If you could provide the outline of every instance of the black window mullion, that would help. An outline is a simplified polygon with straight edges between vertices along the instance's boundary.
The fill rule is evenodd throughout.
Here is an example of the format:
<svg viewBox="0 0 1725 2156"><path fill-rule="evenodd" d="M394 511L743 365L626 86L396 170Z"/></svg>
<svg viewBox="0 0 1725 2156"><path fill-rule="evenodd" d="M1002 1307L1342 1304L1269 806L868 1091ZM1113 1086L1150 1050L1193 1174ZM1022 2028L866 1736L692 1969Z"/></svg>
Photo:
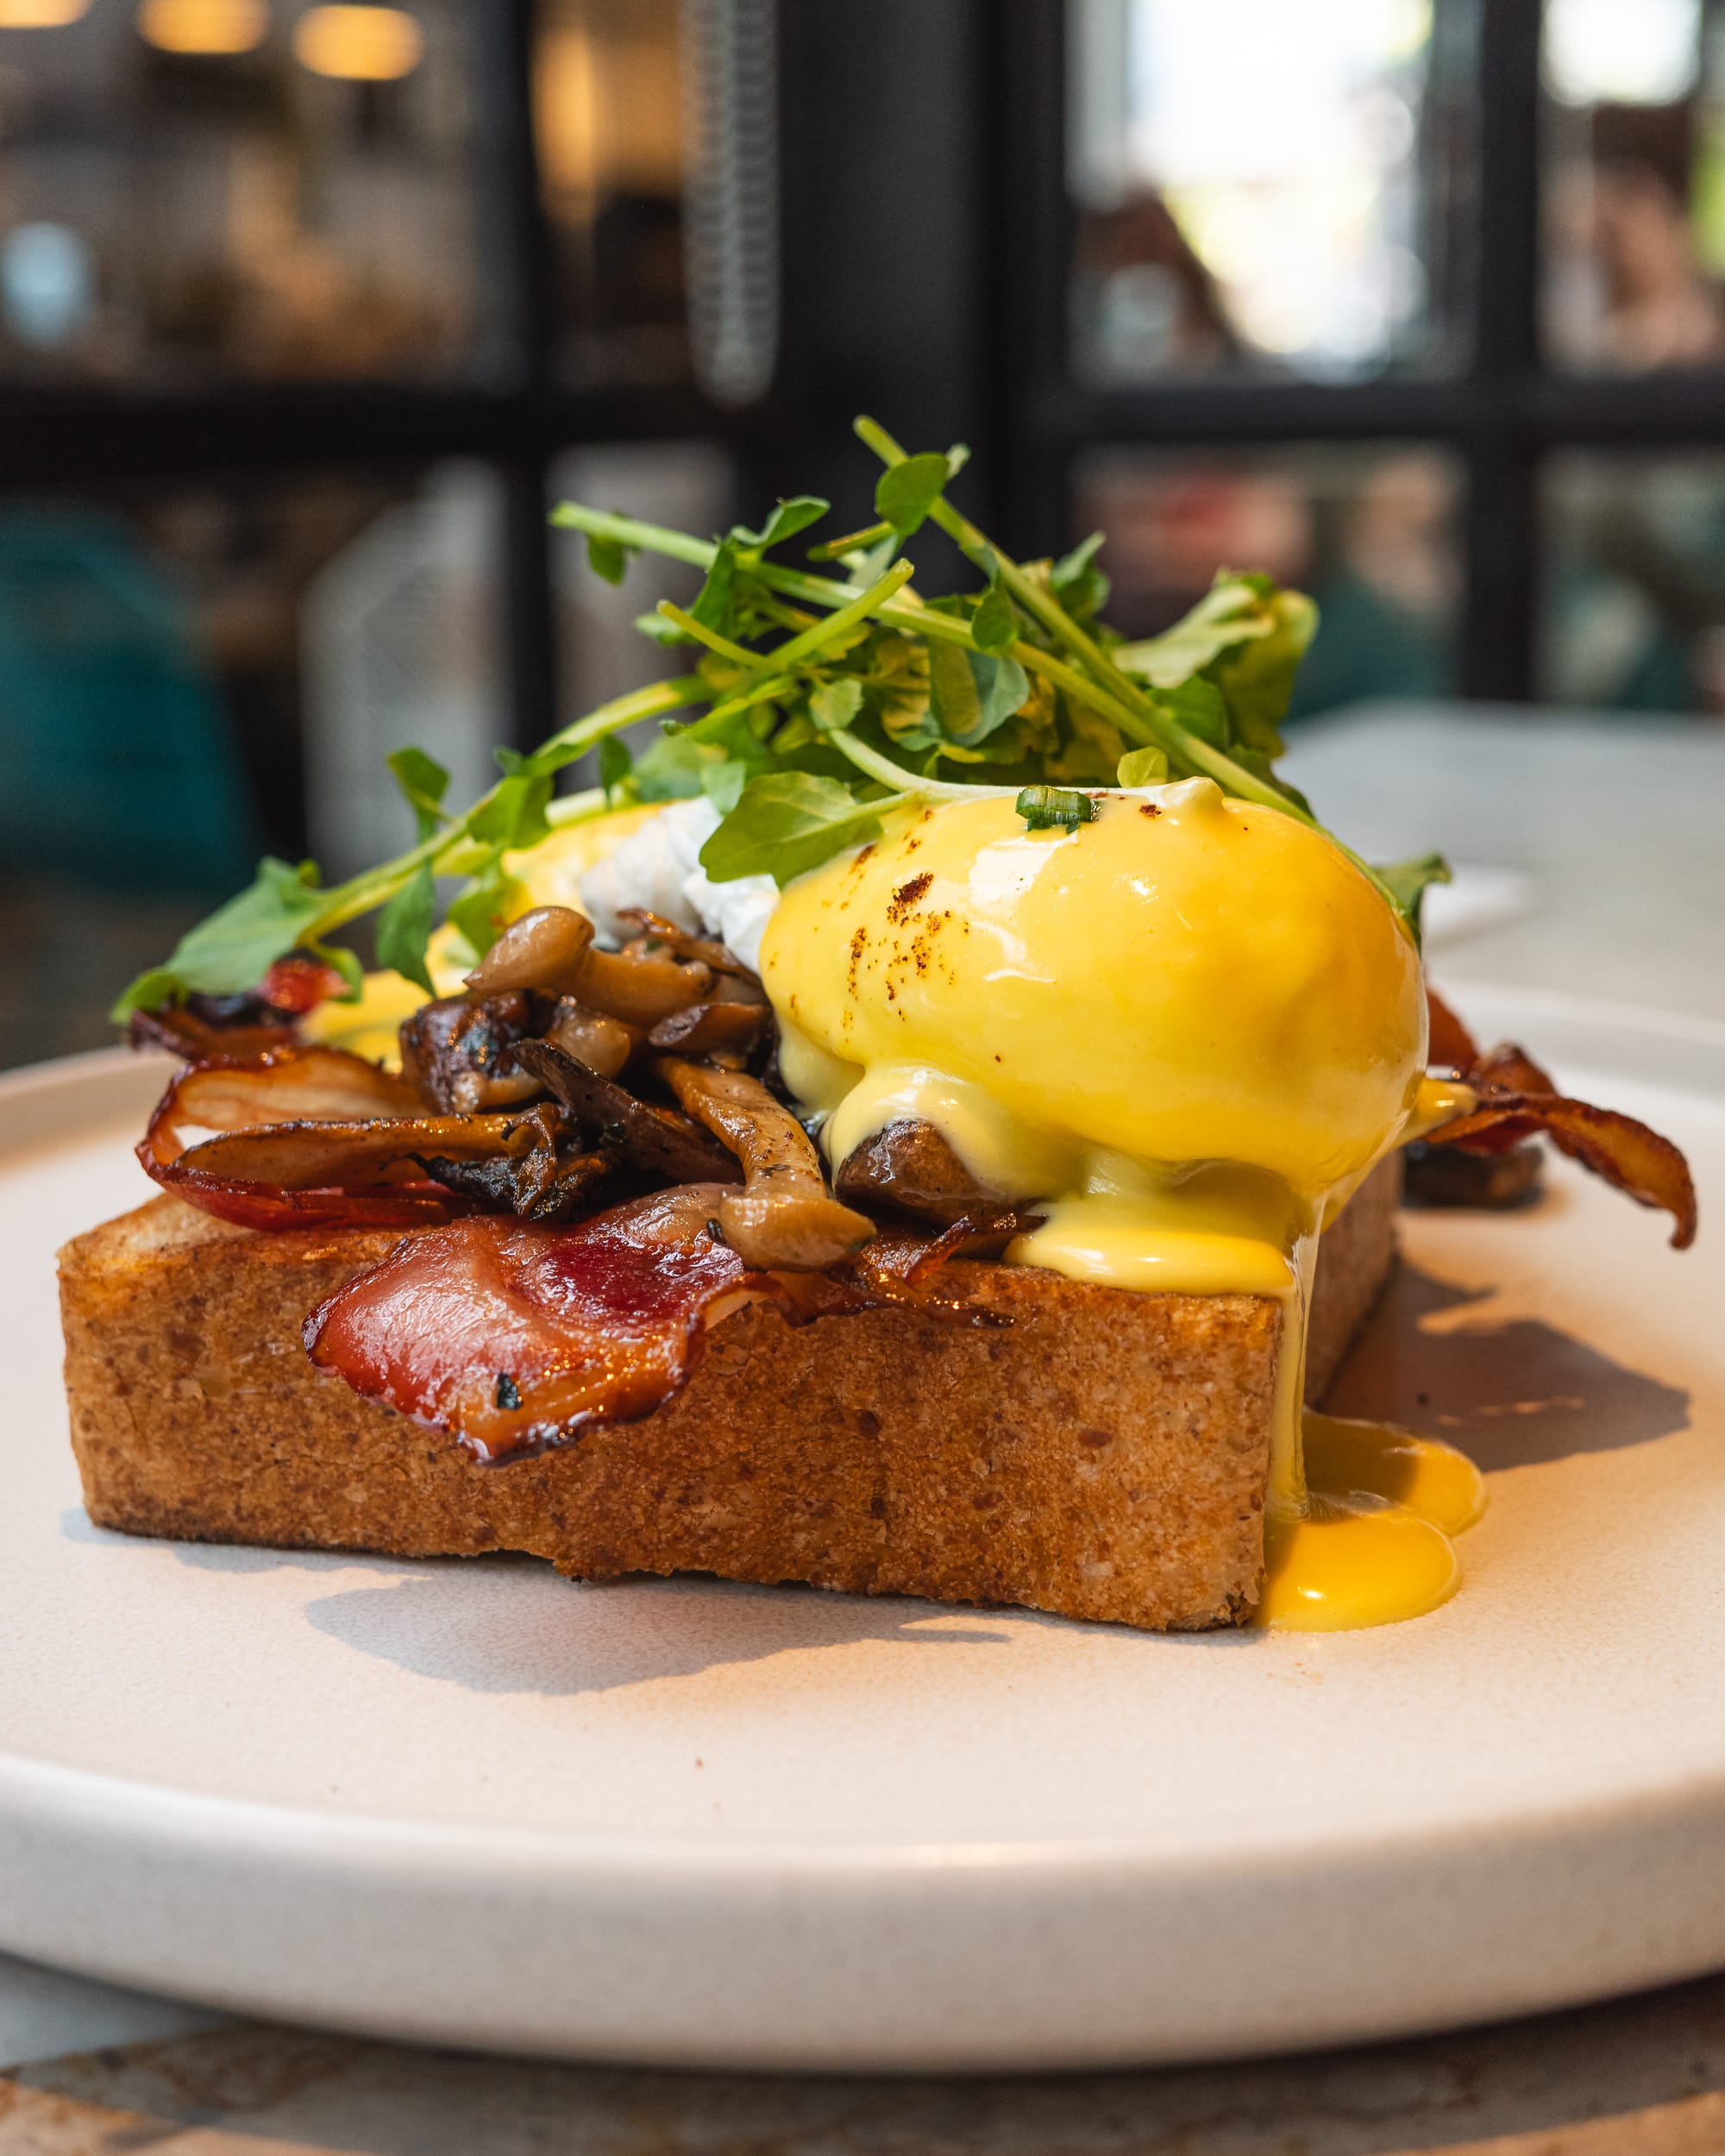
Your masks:
<svg viewBox="0 0 1725 2156"><path fill-rule="evenodd" d="M488 0L476 12L479 27L480 117L488 141L488 222L495 246L497 341L488 363L499 386L516 404L520 426L513 448L501 463L505 489L503 631L509 733L516 747L528 749L546 737L558 721L556 629L547 514L549 445L543 422L554 392L552 256L541 189L534 122L535 0Z"/></svg>
<svg viewBox="0 0 1725 2156"><path fill-rule="evenodd" d="M1468 379L1475 410L1468 429L1462 691L1471 697L1520 701L1534 696L1540 579L1537 498L1539 465L1532 421L1540 371L1540 0L1485 0L1482 13L1477 87L1479 149L1475 216L1476 295L1473 362Z"/></svg>

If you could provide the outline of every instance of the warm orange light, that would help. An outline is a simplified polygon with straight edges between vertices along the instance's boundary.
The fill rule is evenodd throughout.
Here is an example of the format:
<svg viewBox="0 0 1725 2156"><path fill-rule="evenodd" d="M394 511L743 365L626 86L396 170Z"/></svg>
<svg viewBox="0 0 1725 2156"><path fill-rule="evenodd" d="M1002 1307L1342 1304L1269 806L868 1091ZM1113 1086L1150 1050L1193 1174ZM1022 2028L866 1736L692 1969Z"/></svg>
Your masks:
<svg viewBox="0 0 1725 2156"><path fill-rule="evenodd" d="M230 55L249 52L261 43L268 31L268 10L265 0L143 0L138 16L139 31L150 44L170 53L201 55Z"/></svg>
<svg viewBox="0 0 1725 2156"><path fill-rule="evenodd" d="M81 18L87 11L91 0L0 0L0 29L36 29L64 27Z"/></svg>
<svg viewBox="0 0 1725 2156"><path fill-rule="evenodd" d="M382 5L324 4L313 7L298 21L292 37L295 56L310 71L327 77L364 81L388 81L405 77L419 65L424 53L424 36L417 20L401 9Z"/></svg>

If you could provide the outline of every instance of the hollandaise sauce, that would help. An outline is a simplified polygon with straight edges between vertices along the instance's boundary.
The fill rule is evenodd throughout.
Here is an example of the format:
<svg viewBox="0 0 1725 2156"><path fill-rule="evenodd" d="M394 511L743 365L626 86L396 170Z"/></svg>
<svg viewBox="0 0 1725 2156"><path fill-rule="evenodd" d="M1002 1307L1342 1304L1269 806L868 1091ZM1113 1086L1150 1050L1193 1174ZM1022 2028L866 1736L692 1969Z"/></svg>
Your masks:
<svg viewBox="0 0 1725 2156"><path fill-rule="evenodd" d="M1249 1294L1280 1300L1283 1314L1272 1409L1261 1623L1314 1630L1377 1625L1420 1614L1448 1599L1460 1577L1450 1539L1482 1509L1480 1477L1459 1453L1403 1432L1306 1413L1302 1407L1307 1313L1320 1232L1384 1153L1466 1105L1425 1078L1426 1011L1418 952L1382 895L1325 834L1198 780L1096 798L1095 819L1068 830L1028 830L1007 794L900 812L878 842L799 879L787 888L763 935L760 970L781 1023L781 1067L793 1091L825 1118L822 1139L834 1164L894 1119L916 1117L936 1126L979 1185L1040 1213L1044 1224L1010 1245L1007 1261L1137 1291Z"/></svg>

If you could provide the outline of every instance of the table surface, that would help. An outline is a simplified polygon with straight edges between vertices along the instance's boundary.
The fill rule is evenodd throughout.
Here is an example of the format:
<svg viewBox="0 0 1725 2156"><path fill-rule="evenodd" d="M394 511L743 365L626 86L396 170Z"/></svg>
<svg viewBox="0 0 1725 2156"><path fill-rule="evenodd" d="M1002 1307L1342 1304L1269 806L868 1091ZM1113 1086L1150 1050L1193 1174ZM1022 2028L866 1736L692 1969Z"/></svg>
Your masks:
<svg viewBox="0 0 1725 2156"><path fill-rule="evenodd" d="M554 2150L589 2156L772 2149L777 2156L837 2156L838 2150L974 2156L1711 2156L1725 2148L1725 1978L1486 2031L1298 2059L1127 2075L930 2082L736 2078L480 2059L233 2022L216 2013L89 1983L0 1959L0 2156L84 2156L147 2146L168 2156L267 2156L338 2150L347 2156L513 2156ZM1462 707L1376 705L1303 728L1285 768L1329 824L1367 857L1386 861L1441 849L1459 871L1428 926L1432 970L1442 984L1492 981L1725 1019L1725 730L1701 721L1620 721Z"/></svg>

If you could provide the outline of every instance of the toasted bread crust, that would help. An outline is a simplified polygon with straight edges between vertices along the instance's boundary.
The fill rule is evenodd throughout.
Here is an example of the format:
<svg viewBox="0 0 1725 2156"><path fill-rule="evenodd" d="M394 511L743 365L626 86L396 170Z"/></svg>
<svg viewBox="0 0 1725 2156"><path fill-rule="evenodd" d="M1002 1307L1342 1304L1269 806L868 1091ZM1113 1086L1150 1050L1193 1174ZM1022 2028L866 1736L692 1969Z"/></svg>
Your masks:
<svg viewBox="0 0 1725 2156"><path fill-rule="evenodd" d="M738 1579L1026 1606L1162 1630L1239 1622L1256 1604L1280 1305L1254 1296L1141 1295L1071 1282L1045 1272L974 1263L948 1269L953 1288L1009 1324L970 1327L898 1307L790 1328L769 1305L751 1305L717 1329L689 1386L643 1422L601 1431L537 1459L492 1469L311 1366L299 1343L304 1313L399 1240L396 1232L260 1233L228 1226L165 1197L73 1240L60 1255L72 1429L91 1517L101 1526L172 1538L427 1555L524 1550L581 1577L699 1570ZM1391 1186L1328 1236L1312 1367L1324 1382L1389 1263Z"/></svg>

